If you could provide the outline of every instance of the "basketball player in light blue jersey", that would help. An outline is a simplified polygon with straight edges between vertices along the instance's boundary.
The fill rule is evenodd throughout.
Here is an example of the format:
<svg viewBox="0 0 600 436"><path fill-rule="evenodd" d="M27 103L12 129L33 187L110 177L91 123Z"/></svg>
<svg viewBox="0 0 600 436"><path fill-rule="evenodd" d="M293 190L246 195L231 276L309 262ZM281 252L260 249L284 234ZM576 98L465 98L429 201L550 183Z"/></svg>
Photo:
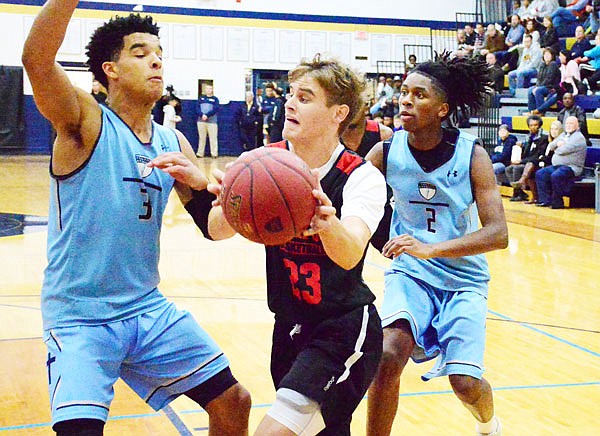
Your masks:
<svg viewBox="0 0 600 436"><path fill-rule="evenodd" d="M390 144L378 143L367 158L383 171L392 190L395 205L391 220L389 241L383 246L382 254L394 259L385 274L385 291L381 314L384 331L383 355L376 377L369 390L367 434L371 436L390 435L398 406L400 377L410 356L417 363L438 357L435 367L422 377L425 381L438 376L448 376L454 392L476 419L477 435L501 435L501 425L494 413L492 390L488 382L482 377L489 274L486 261L482 253L507 247L508 235L502 203L495 181L490 159L475 136L442 126L455 116L459 108L466 114L473 113L483 104L489 80L485 64L477 60L453 59L444 54L435 61L419 64L402 84L400 102L403 131L396 132Z"/></svg>
<svg viewBox="0 0 600 436"><path fill-rule="evenodd" d="M119 376L156 411L183 393L203 407L209 414L210 435L247 435L250 396L231 374L228 360L214 342L198 325L190 314L175 307L158 290L159 239L163 213L173 186L196 222L207 222L212 198L206 190L207 177L198 177L194 154L189 143L180 132L153 123L150 112L163 90L163 72L158 30L151 17L130 16L114 18L96 30L87 48L90 70L109 91L105 106L99 104L88 92L73 86L55 58L77 4L77 0L50 0L44 6L33 25L24 47L23 59L39 110L51 122L57 133L51 160L51 198L48 237L48 260L42 292L42 312L47 350L47 368L53 428L58 435L101 436L113 396L113 387ZM171 155L171 165L163 169L155 168L150 161L165 154ZM192 174L194 183L185 185L186 174Z"/></svg>

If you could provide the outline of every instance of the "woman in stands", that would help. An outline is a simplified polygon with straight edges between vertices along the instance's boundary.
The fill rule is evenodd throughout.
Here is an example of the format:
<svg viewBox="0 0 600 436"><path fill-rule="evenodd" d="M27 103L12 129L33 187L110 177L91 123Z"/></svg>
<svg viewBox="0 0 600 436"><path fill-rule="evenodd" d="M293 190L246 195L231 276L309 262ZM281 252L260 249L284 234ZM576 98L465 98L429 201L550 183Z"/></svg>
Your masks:
<svg viewBox="0 0 600 436"><path fill-rule="evenodd" d="M555 61L554 54L551 49L547 48L543 50L543 62L538 70L537 81L536 85L529 88L528 95L528 108L531 114L543 115L550 105L545 105L546 99L558 91L561 79L561 73Z"/></svg>

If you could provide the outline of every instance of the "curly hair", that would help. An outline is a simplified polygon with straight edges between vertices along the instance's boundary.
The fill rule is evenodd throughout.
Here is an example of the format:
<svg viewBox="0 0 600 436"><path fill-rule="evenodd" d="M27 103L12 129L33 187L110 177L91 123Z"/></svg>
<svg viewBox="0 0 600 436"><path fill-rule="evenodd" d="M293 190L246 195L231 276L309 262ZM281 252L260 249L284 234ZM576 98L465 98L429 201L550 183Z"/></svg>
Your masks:
<svg viewBox="0 0 600 436"><path fill-rule="evenodd" d="M335 104L346 105L349 107L349 113L339 127L338 134L341 135L356 116L358 112L363 110L363 92L365 88L365 81L363 76L356 72L346 65L334 58L324 58L320 54L316 54L312 60L303 59L299 65L288 73L288 81L292 82L306 76L313 78L324 89L327 100L327 106L329 107Z"/></svg>
<svg viewBox="0 0 600 436"><path fill-rule="evenodd" d="M131 14L126 17L115 16L103 25L97 28L91 37L90 41L86 47L86 54L88 58L87 64L94 77L104 86L108 89L108 80L102 68L104 62L117 60L124 45L124 37L134 33L147 33L158 36L159 32L159 28L150 16L143 17L138 14Z"/></svg>
<svg viewBox="0 0 600 436"><path fill-rule="evenodd" d="M438 89L449 106L449 112L447 117L456 117L459 108L465 116L476 115L484 106L488 96L492 93L491 80L489 74L489 68L484 59L451 57L451 52L444 51L441 55L436 52L435 60L418 64L409 74L421 73L431 79L434 86Z"/></svg>

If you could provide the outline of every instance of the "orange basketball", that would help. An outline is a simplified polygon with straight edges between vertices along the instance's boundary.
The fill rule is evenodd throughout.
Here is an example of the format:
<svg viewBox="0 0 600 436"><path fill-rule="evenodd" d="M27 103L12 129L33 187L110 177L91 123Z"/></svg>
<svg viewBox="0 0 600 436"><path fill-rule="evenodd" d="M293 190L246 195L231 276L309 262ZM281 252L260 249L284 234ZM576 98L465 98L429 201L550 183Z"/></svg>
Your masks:
<svg viewBox="0 0 600 436"><path fill-rule="evenodd" d="M252 241L268 245L280 245L297 236L307 229L314 214L317 203L311 192L317 187L317 180L303 160L288 150L274 147L261 147L241 155L228 169L224 175L221 195L221 202L224 214L229 224L241 235Z"/></svg>

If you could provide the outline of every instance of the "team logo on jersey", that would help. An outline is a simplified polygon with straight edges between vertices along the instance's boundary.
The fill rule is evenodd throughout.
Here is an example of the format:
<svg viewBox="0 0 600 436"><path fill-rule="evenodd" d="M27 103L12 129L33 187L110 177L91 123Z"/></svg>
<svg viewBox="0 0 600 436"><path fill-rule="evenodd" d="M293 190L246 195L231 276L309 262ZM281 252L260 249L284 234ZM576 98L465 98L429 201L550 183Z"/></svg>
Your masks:
<svg viewBox="0 0 600 436"><path fill-rule="evenodd" d="M427 200L431 200L436 194L437 193L437 189L435 185L431 183L427 182L419 182L418 184L419 192L422 197Z"/></svg>
<svg viewBox="0 0 600 436"><path fill-rule="evenodd" d="M151 160L151 159L145 156L135 154L136 162L141 178L145 178L147 177L152 173L153 169L152 167L148 167L147 165Z"/></svg>

